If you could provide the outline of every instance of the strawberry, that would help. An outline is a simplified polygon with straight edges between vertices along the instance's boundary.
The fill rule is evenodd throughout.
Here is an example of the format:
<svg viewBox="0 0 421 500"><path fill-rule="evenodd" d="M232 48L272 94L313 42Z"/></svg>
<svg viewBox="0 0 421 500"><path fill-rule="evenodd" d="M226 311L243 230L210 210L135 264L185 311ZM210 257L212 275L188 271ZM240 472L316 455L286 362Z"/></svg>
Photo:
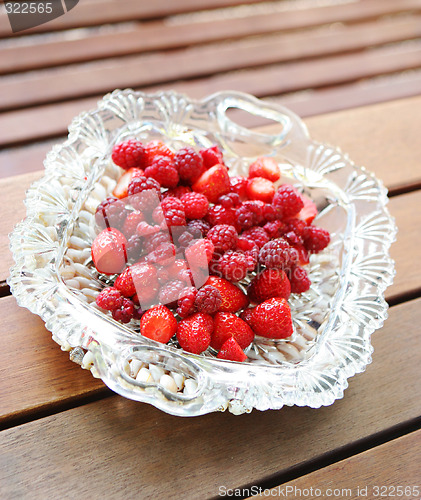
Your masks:
<svg viewBox="0 0 421 500"><path fill-rule="evenodd" d="M217 356L218 359L222 359L226 360L242 362L248 359L244 352L234 338L231 337L225 341L220 350Z"/></svg>
<svg viewBox="0 0 421 500"><path fill-rule="evenodd" d="M193 185L192 190L204 194L210 202L215 203L220 196L229 192L230 190L230 180L226 166L221 164L217 164L205 171Z"/></svg>
<svg viewBox="0 0 421 500"><path fill-rule="evenodd" d="M262 177L271 181L275 182L280 179L281 174L279 166L274 159L267 157L260 157L254 162L250 165L249 170L249 178L258 177Z"/></svg>
<svg viewBox="0 0 421 500"><path fill-rule="evenodd" d="M236 194L240 197L240 201L244 201L247 200L247 187L248 181L247 177L241 176L235 176L230 178L230 190L231 192Z"/></svg>
<svg viewBox="0 0 421 500"><path fill-rule="evenodd" d="M309 198L303 194L301 194L301 197L303 201L304 205L304 206L301 210L296 216L299 219L304 221L308 224L311 224L314 219L318 213L317 207L316 206L314 202Z"/></svg>
<svg viewBox="0 0 421 500"><path fill-rule="evenodd" d="M214 317L214 328L211 340L211 345L214 349L219 350L226 340L232 337L236 340L242 349L246 348L254 340L254 333L248 324L240 318L234 314L225 312L218 312Z"/></svg>
<svg viewBox="0 0 421 500"><path fill-rule="evenodd" d="M140 333L145 337L166 344L173 336L177 330L177 320L169 309L165 306L161 305L157 305L148 310L142 317L140 321Z"/></svg>
<svg viewBox="0 0 421 500"><path fill-rule="evenodd" d="M223 155L218 146L214 144L214 146L204 149L200 149L199 153L202 157L205 169L209 169L216 164L223 164Z"/></svg>
<svg viewBox="0 0 421 500"><path fill-rule="evenodd" d="M281 297L287 299L289 298L291 292L291 288L289 280L285 272L280 269L265 269L252 280L247 290L247 294L250 300L255 303L259 303L273 297Z"/></svg>
<svg viewBox="0 0 421 500"><path fill-rule="evenodd" d="M218 289L221 295L222 303L218 310L221 312L229 312L234 313L249 306L249 301L247 297L241 289L227 280L226 279L214 276L210 276L206 282L206 285L210 285Z"/></svg>
<svg viewBox="0 0 421 500"><path fill-rule="evenodd" d="M114 284L115 288L117 288L124 297L133 297L136 293L138 302L142 305L149 304L155 297L159 287L157 276L157 271L154 266L146 263L137 263L128 267L119 275Z"/></svg>
<svg viewBox="0 0 421 500"><path fill-rule="evenodd" d="M279 339L286 338L292 335L293 331L291 313L290 307L285 299L276 297L266 300L254 308L250 318L250 325L256 334L271 339Z"/></svg>
<svg viewBox="0 0 421 500"><path fill-rule="evenodd" d="M106 228L98 234L92 244L91 253L93 262L98 272L110 275L121 272L127 261L127 254L126 250L127 246L127 241L124 235L116 229L112 228Z"/></svg>
<svg viewBox="0 0 421 500"><path fill-rule="evenodd" d="M119 179L112 193L116 198L122 199L128 197L128 187L133 178L145 175L142 169L134 167L126 171Z"/></svg>
<svg viewBox="0 0 421 500"><path fill-rule="evenodd" d="M174 158L174 154L171 150L163 141L159 140L152 140L145 145L144 147L145 167L151 166L156 156L164 156L170 158L172 161Z"/></svg>
<svg viewBox="0 0 421 500"><path fill-rule="evenodd" d="M294 246L298 253L298 264L301 266L309 264L309 254L306 248L301 244Z"/></svg>
<svg viewBox="0 0 421 500"><path fill-rule="evenodd" d="M199 312L187 317L179 322L177 330L177 339L181 347L186 351L196 354L200 354L208 348L210 344L212 331L213 331L213 318L208 314Z"/></svg>
<svg viewBox="0 0 421 500"><path fill-rule="evenodd" d="M248 180L247 189L247 194L249 199L256 200L260 200L267 203L271 203L272 200L275 193L275 188L272 182L262 177L254 177Z"/></svg>

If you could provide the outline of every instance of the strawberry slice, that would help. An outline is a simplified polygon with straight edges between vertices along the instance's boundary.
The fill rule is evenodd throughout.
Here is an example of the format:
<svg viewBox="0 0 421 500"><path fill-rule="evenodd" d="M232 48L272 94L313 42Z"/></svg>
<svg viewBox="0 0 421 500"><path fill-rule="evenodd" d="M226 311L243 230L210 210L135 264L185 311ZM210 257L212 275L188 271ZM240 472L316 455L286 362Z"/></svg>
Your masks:
<svg viewBox="0 0 421 500"><path fill-rule="evenodd" d="M318 213L317 207L316 206L314 202L309 198L303 194L301 194L301 197L303 201L304 205L304 206L301 210L301 211L295 216L301 220L305 221L307 224L311 224L314 219Z"/></svg>
<svg viewBox="0 0 421 500"><path fill-rule="evenodd" d="M123 174L118 181L112 193L115 197L120 199L128 197L128 187L132 179L135 177L143 176L144 172L141 168L133 167Z"/></svg>
<svg viewBox="0 0 421 500"><path fill-rule="evenodd" d="M271 203L272 200L275 193L275 188L272 182L262 177L255 177L248 180L247 189L247 194L249 199L256 200L260 200L266 203Z"/></svg>
<svg viewBox="0 0 421 500"><path fill-rule="evenodd" d="M225 312L229 312L234 313L249 306L249 300L242 290L227 280L226 279L214 276L210 276L206 282L206 285L210 285L218 289L221 295L222 301L218 311Z"/></svg>
<svg viewBox="0 0 421 500"><path fill-rule="evenodd" d="M109 275L115 274L122 271L127 261L127 255L126 251L127 245L127 241L125 237L121 232L114 228L106 228L98 234L92 244L91 253L93 262L98 272Z"/></svg>
<svg viewBox="0 0 421 500"><path fill-rule="evenodd" d="M249 178L258 177L262 177L267 179L275 183L280 178L281 174L279 166L274 159L267 157L260 157L254 162L250 165L249 170Z"/></svg>
<svg viewBox="0 0 421 500"><path fill-rule="evenodd" d="M230 190L230 180L227 169L223 164L217 164L212 167L201 175L197 181L192 185L192 190L204 194L210 202L215 203L221 195L227 194Z"/></svg>
<svg viewBox="0 0 421 500"><path fill-rule="evenodd" d="M177 320L169 309L165 306L161 305L157 305L148 310L142 317L140 323L140 333L145 337L166 344L177 331Z"/></svg>
<svg viewBox="0 0 421 500"><path fill-rule="evenodd" d="M220 350L216 358L233 361L244 362L247 358L244 352L234 338L231 337L225 341Z"/></svg>

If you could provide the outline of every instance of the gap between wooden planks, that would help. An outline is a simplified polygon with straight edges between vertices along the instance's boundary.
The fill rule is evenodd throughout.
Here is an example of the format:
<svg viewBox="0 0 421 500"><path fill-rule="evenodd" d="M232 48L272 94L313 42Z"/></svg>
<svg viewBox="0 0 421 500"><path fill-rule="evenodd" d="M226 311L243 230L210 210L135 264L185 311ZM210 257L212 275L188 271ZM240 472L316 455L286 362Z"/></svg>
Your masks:
<svg viewBox="0 0 421 500"><path fill-rule="evenodd" d="M117 25L112 31L109 25L104 33L97 29L80 32L77 38L69 37L68 33L58 32L46 40L42 37L32 37L19 39L18 43L13 43L13 39L9 39L2 52L0 63L0 72L8 73L84 61L155 50L172 49L195 44L200 44L255 35L260 35L280 31L288 31L326 25L333 23L352 23L368 21L383 16L421 11L420 0L410 0L402 2L389 2L382 0L375 0L368 2L352 3L336 5L320 6L313 8L278 11L267 6L265 13L260 13L260 9L254 9L245 16L242 8L237 15L231 9L231 15L209 20L195 20L190 17L179 20L162 20L139 24ZM378 28L385 22L379 20ZM364 25L358 29L365 30Z"/></svg>
<svg viewBox="0 0 421 500"><path fill-rule="evenodd" d="M98 498L131 496L135 490L140 497L187 498L208 497L217 495L219 486L236 487L246 484L257 484L270 476L300 464L316 460L323 455L419 417L420 413L421 387L418 381L421 374L420 351L421 298L391 308L390 317L381 331L373 336L374 357L366 372L352 378L343 398L331 406L318 409L291 407L278 411L254 412L239 417L226 413L216 413L192 419L182 419L168 415L150 406L115 396L17 427L0 433L1 458L0 477L0 491L5 499L13 495L22 498L31 490L31 498L44 498L52 494L63 499L70 490L74 497L91 496Z"/></svg>

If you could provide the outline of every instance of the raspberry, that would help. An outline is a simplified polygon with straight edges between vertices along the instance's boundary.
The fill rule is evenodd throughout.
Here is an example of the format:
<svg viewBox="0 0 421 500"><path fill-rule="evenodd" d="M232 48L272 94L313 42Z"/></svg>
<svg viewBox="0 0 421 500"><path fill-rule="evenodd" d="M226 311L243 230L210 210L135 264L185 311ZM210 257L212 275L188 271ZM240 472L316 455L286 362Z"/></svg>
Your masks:
<svg viewBox="0 0 421 500"><path fill-rule="evenodd" d="M196 311L195 306L195 301L197 293L196 289L192 287L188 287L183 289L178 300L176 313L182 318L184 318L192 314Z"/></svg>
<svg viewBox="0 0 421 500"><path fill-rule="evenodd" d="M202 237L206 237L207 234L210 228L210 224L207 221L198 219L196 220L190 220L187 224L188 231L196 238L198 239Z"/></svg>
<svg viewBox="0 0 421 500"><path fill-rule="evenodd" d="M127 298L123 298L121 306L117 308L112 311L112 316L114 319L123 323L129 323L134 316L135 309L133 301Z"/></svg>
<svg viewBox="0 0 421 500"><path fill-rule="evenodd" d="M161 229L157 226L152 226L146 222L144 221L143 221L138 224L136 231L137 235L143 237L147 237L155 234L159 232L160 230Z"/></svg>
<svg viewBox="0 0 421 500"><path fill-rule="evenodd" d="M211 334L213 330L213 320L211 316L205 313L196 313L184 319L178 324L177 333L177 339L180 345L180 347L186 351L199 354L206 350L210 346Z"/></svg>
<svg viewBox="0 0 421 500"><path fill-rule="evenodd" d="M302 237L304 233L304 231L307 226L306 222L300 219L296 218L292 218L285 221L286 225L286 229L285 232L294 232L297 236Z"/></svg>
<svg viewBox="0 0 421 500"><path fill-rule="evenodd" d="M266 203L263 208L262 213L264 220L268 222L273 221L275 221L278 217L278 210L270 204Z"/></svg>
<svg viewBox="0 0 421 500"><path fill-rule="evenodd" d="M96 304L101 308L107 310L112 311L121 307L123 299L122 295L121 295L120 291L113 287L103 289L96 298Z"/></svg>
<svg viewBox="0 0 421 500"><path fill-rule="evenodd" d="M261 249L259 255L259 262L269 268L275 268L288 269L297 261L298 257L297 251L289 245L287 241L282 238L277 238L279 239L272 240L265 244Z"/></svg>
<svg viewBox="0 0 421 500"><path fill-rule="evenodd" d="M130 238L132 236L137 234L136 230L140 222L144 221L144 217L142 213L139 211L133 211L128 214L126 218L123 226L122 231L126 238Z"/></svg>
<svg viewBox="0 0 421 500"><path fill-rule="evenodd" d="M158 263L164 265L169 262L175 257L176 251L175 246L171 243L161 243L155 250L147 255L146 260L151 263Z"/></svg>
<svg viewBox="0 0 421 500"><path fill-rule="evenodd" d="M158 181L161 186L168 188L175 188L179 181L179 176L177 171L171 158L164 156L156 156L153 160L151 165L146 168L144 173L146 177L151 177Z"/></svg>
<svg viewBox="0 0 421 500"><path fill-rule="evenodd" d="M214 247L211 241L206 239L201 239L196 241L186 249L185 254L187 260L190 268L204 267L206 265L211 261L214 251Z"/></svg>
<svg viewBox="0 0 421 500"><path fill-rule="evenodd" d="M291 292L291 285L285 272L280 269L265 269L252 280L247 290L247 294L252 302L259 303L273 297L281 297L288 299Z"/></svg>
<svg viewBox="0 0 421 500"><path fill-rule="evenodd" d="M270 239L273 239L278 238L283 235L286 229L286 224L283 222L279 220L273 220L275 221L267 222L263 227L264 229L267 233Z"/></svg>
<svg viewBox="0 0 421 500"><path fill-rule="evenodd" d="M169 235L168 231L161 231L148 235L144 240L145 250L148 254L151 253L158 248L159 245L163 243L171 243L170 235Z"/></svg>
<svg viewBox="0 0 421 500"><path fill-rule="evenodd" d="M205 169L203 159L194 149L190 147L186 147L181 149L176 153L174 161L175 161L175 166L178 172L180 179L184 182L189 184L193 184L201 175Z"/></svg>
<svg viewBox="0 0 421 500"><path fill-rule="evenodd" d="M214 144L214 146L204 149L200 149L199 153L202 157L205 169L208 169L218 163L223 164L223 155L218 146Z"/></svg>
<svg viewBox="0 0 421 500"><path fill-rule="evenodd" d="M238 234L234 227L230 225L220 224L215 226L208 231L207 238L214 244L215 251L220 252L224 252L235 249L237 244Z"/></svg>
<svg viewBox="0 0 421 500"><path fill-rule="evenodd" d="M124 142L118 144L113 147L112 154L112 161L117 165L125 170L135 167L143 168L145 161L145 153L143 145L140 141L130 139Z"/></svg>
<svg viewBox="0 0 421 500"><path fill-rule="evenodd" d="M169 196L177 198L181 198L184 194L189 193L192 191L190 187L181 185L179 185L172 189L168 189L163 195L164 199L165 198Z"/></svg>
<svg viewBox="0 0 421 500"><path fill-rule="evenodd" d="M330 241L330 236L329 232L319 227L313 226L307 226L303 231L303 235L304 245L307 250L313 253L317 253L324 249L328 245Z"/></svg>
<svg viewBox="0 0 421 500"><path fill-rule="evenodd" d="M249 319L250 325L256 334L266 338L277 339L286 338L292 335L293 331L291 312L289 305L285 299L276 297L264 301L253 309Z"/></svg>
<svg viewBox="0 0 421 500"><path fill-rule="evenodd" d="M241 235L241 237L248 239L252 241L260 248L261 248L269 241L269 237L265 230L261 227L260 226L256 226L244 231Z"/></svg>
<svg viewBox="0 0 421 500"><path fill-rule="evenodd" d="M222 303L222 299L221 294L218 289L210 285L204 285L198 292L195 300L195 304L197 311L205 313L212 314L218 311Z"/></svg>
<svg viewBox="0 0 421 500"><path fill-rule="evenodd" d="M232 208L237 207L241 205L241 201L240 196L236 193L228 193L228 194L220 196L217 201L217 203L221 205L225 208Z"/></svg>
<svg viewBox="0 0 421 500"><path fill-rule="evenodd" d="M143 176L139 176L132 179L128 187L129 201L134 208L145 213L150 213L158 206L161 198L160 185L155 179Z"/></svg>
<svg viewBox="0 0 421 500"><path fill-rule="evenodd" d="M220 359L239 362L244 362L247 358L244 352L241 348L236 340L232 336L225 341L217 355L217 358Z"/></svg>
<svg viewBox="0 0 421 500"><path fill-rule="evenodd" d="M132 235L128 240L126 248L128 258L132 261L136 261L141 257L143 248L143 243L142 238L136 235Z"/></svg>
<svg viewBox="0 0 421 500"><path fill-rule="evenodd" d="M109 197L98 205L95 215L95 220L97 224L100 228L111 227L118 229L122 228L128 213L127 209L125 207L125 203L120 200L113 197Z"/></svg>
<svg viewBox="0 0 421 500"><path fill-rule="evenodd" d="M246 275L248 271L252 271L255 267L256 264L254 260L251 256L238 252L232 251L228 251L223 255L219 261L218 267L219 273L225 278L230 281L235 282L242 280Z"/></svg>
<svg viewBox="0 0 421 500"><path fill-rule="evenodd" d="M128 187L128 194L129 196L145 191L149 190L153 190L160 194L160 186L159 182L152 178L149 178L145 176L139 176L133 178Z"/></svg>
<svg viewBox="0 0 421 500"><path fill-rule="evenodd" d="M231 177L230 180L230 191L239 195L240 199L243 201L247 199L247 192L248 178L243 176L238 176L236 177Z"/></svg>
<svg viewBox="0 0 421 500"><path fill-rule="evenodd" d="M166 283L159 291L159 302L170 307L176 307L179 298L182 291L185 287L185 283L181 281L177 280L171 280Z"/></svg>
<svg viewBox="0 0 421 500"><path fill-rule="evenodd" d="M186 219L201 219L207 214L209 206L209 202L207 198L203 195L199 193L192 192L182 195L180 199L183 204L185 212Z"/></svg>
<svg viewBox="0 0 421 500"><path fill-rule="evenodd" d="M247 255L252 257L255 262L257 263L259 255L259 248L255 242L242 236L238 238L237 243L237 250Z"/></svg>
<svg viewBox="0 0 421 500"><path fill-rule="evenodd" d="M259 225L263 221L262 208L260 204L256 201L245 201L240 207L236 209L235 214L236 219L238 224L241 228L246 229Z"/></svg>
<svg viewBox="0 0 421 500"><path fill-rule="evenodd" d="M174 158L174 154L168 146L159 140L155 140L148 142L144 147L145 161L145 167L152 165L153 161L156 156L164 156L168 157L173 160Z"/></svg>
<svg viewBox="0 0 421 500"><path fill-rule="evenodd" d="M183 203L178 198L168 197L161 201L160 209L162 209L166 222L168 226L186 226L186 221Z"/></svg>
<svg viewBox="0 0 421 500"><path fill-rule="evenodd" d="M176 238L174 238L174 233L173 236L175 245L176 244L177 248L185 249L186 248L191 244L194 239L196 239L190 231L186 230Z"/></svg>
<svg viewBox="0 0 421 500"><path fill-rule="evenodd" d="M283 237L290 245L295 247L303 244L302 238L292 231L289 231L283 235Z"/></svg>
<svg viewBox="0 0 421 500"><path fill-rule="evenodd" d="M290 185L286 184L279 187L272 200L272 204L275 208L279 210L281 218L285 218L292 217L298 213L304 206L304 204L301 196L297 189Z"/></svg>
<svg viewBox="0 0 421 500"><path fill-rule="evenodd" d="M171 311L165 306L161 305L157 305L148 310L142 317L140 321L140 332L143 336L161 343L167 343L176 332L177 330L177 321Z"/></svg>
<svg viewBox="0 0 421 500"><path fill-rule="evenodd" d="M218 312L214 318L214 329L211 341L211 346L218 351L224 343L230 338L234 338L241 348L244 349L250 345L254 338L254 333L247 323L233 313L225 312Z"/></svg>
<svg viewBox="0 0 421 500"><path fill-rule="evenodd" d="M226 224L234 226L236 223L236 213L234 209L230 208L225 208L221 205L215 205L210 207L206 216L206 219L212 227L219 224Z"/></svg>
<svg viewBox="0 0 421 500"><path fill-rule="evenodd" d="M300 294L306 291L310 288L311 282L305 269L301 268L303 267L296 266L290 274L291 293L295 293Z"/></svg>

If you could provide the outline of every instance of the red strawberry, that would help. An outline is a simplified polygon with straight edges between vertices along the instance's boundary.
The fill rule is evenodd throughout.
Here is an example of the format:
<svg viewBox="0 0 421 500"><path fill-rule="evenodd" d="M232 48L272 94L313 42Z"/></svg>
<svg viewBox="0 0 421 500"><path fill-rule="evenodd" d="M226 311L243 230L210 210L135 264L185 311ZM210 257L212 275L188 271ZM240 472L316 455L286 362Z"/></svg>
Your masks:
<svg viewBox="0 0 421 500"><path fill-rule="evenodd" d="M210 285L218 289L221 295L222 301L219 311L224 312L229 312L234 313L244 308L248 307L249 301L247 297L241 289L227 280L226 279L214 276L210 276L206 282L206 285Z"/></svg>
<svg viewBox="0 0 421 500"><path fill-rule="evenodd" d="M127 255L126 251L127 245L127 241L124 235L116 229L112 228L106 228L98 234L92 244L91 253L93 262L98 272L110 275L121 272L127 261Z"/></svg>
<svg viewBox="0 0 421 500"><path fill-rule="evenodd" d="M271 202L275 193L275 188L272 182L262 177L255 177L248 180L247 188L247 192L249 199L256 200L260 200L269 203Z"/></svg>
<svg viewBox="0 0 421 500"><path fill-rule="evenodd" d="M232 337L236 340L242 349L246 348L254 340L254 333L248 324L240 318L234 314L226 312L218 312L214 317L214 329L212 334L211 345L214 349L219 350L226 340Z"/></svg>
<svg viewBox="0 0 421 500"><path fill-rule="evenodd" d="M184 350L192 353L199 354L206 350L210 345L212 330L213 332L213 319L209 314L203 313L195 313L179 322L177 330L177 339L180 345Z"/></svg>
<svg viewBox="0 0 421 500"><path fill-rule="evenodd" d="M286 338L292 335L293 331L291 313L290 307L284 298L272 298L263 302L254 308L253 312L250 319L250 325L256 334L271 339L279 339Z"/></svg>
<svg viewBox="0 0 421 500"><path fill-rule="evenodd" d="M235 176L230 178L230 190L231 192L239 195L241 201L243 201L247 199L247 187L248 181L247 177L241 176Z"/></svg>
<svg viewBox="0 0 421 500"><path fill-rule="evenodd" d="M151 165L156 156L164 156L174 159L174 154L171 150L165 143L160 140L152 140L144 146L144 150L145 164L146 167Z"/></svg>
<svg viewBox="0 0 421 500"><path fill-rule="evenodd" d="M223 164L218 164L205 171L193 185L192 190L204 194L210 202L215 203L220 196L229 192L230 190L230 180L227 169Z"/></svg>
<svg viewBox="0 0 421 500"><path fill-rule="evenodd" d="M131 297L137 294L139 302L143 305L147 304L156 296L159 286L157 275L157 271L154 266L146 263L137 263L125 269L115 281L114 285L121 293L124 297Z"/></svg>
<svg viewBox="0 0 421 500"><path fill-rule="evenodd" d="M233 361L244 362L247 358L244 352L234 338L230 337L232 338L227 339L225 343L222 345L220 350L216 358Z"/></svg>
<svg viewBox="0 0 421 500"><path fill-rule="evenodd" d="M262 177L267 179L273 182L279 180L281 174L279 166L274 159L267 157L261 157L251 164L249 168L249 178L258 177Z"/></svg>
<svg viewBox="0 0 421 500"><path fill-rule="evenodd" d="M144 170L134 167L127 171L121 176L116 185L112 193L115 197L120 199L128 197L128 187L133 178L145 175L144 174Z"/></svg>
<svg viewBox="0 0 421 500"><path fill-rule="evenodd" d="M201 149L199 152L202 157L205 168L208 169L217 164L223 164L223 157L222 153L217 145L204 149Z"/></svg>
<svg viewBox="0 0 421 500"><path fill-rule="evenodd" d="M316 206L314 202L309 198L303 194L301 194L301 197L303 201L304 205L304 206L301 210L296 216L298 218L304 221L308 224L312 224L311 223L314 219L318 213L317 207Z"/></svg>
<svg viewBox="0 0 421 500"><path fill-rule="evenodd" d="M204 239L199 239L194 243L186 249L185 254L187 260L190 268L198 268L196 267L206 268L208 264L212 258L214 250L214 245L210 240Z"/></svg>
<svg viewBox="0 0 421 500"><path fill-rule="evenodd" d="M301 266L309 264L309 254L307 250L304 246L304 245L299 244L294 246L298 253L298 264Z"/></svg>
<svg viewBox="0 0 421 500"><path fill-rule="evenodd" d="M140 321L140 333L145 337L166 344L177 331L177 321L173 314L166 306L161 305L157 305L148 310L142 317Z"/></svg>
<svg viewBox="0 0 421 500"><path fill-rule="evenodd" d="M287 299L289 298L291 291L290 283L286 274L282 269L265 269L253 279L248 288L247 292L248 296L252 302L259 303L273 297L281 297Z"/></svg>

